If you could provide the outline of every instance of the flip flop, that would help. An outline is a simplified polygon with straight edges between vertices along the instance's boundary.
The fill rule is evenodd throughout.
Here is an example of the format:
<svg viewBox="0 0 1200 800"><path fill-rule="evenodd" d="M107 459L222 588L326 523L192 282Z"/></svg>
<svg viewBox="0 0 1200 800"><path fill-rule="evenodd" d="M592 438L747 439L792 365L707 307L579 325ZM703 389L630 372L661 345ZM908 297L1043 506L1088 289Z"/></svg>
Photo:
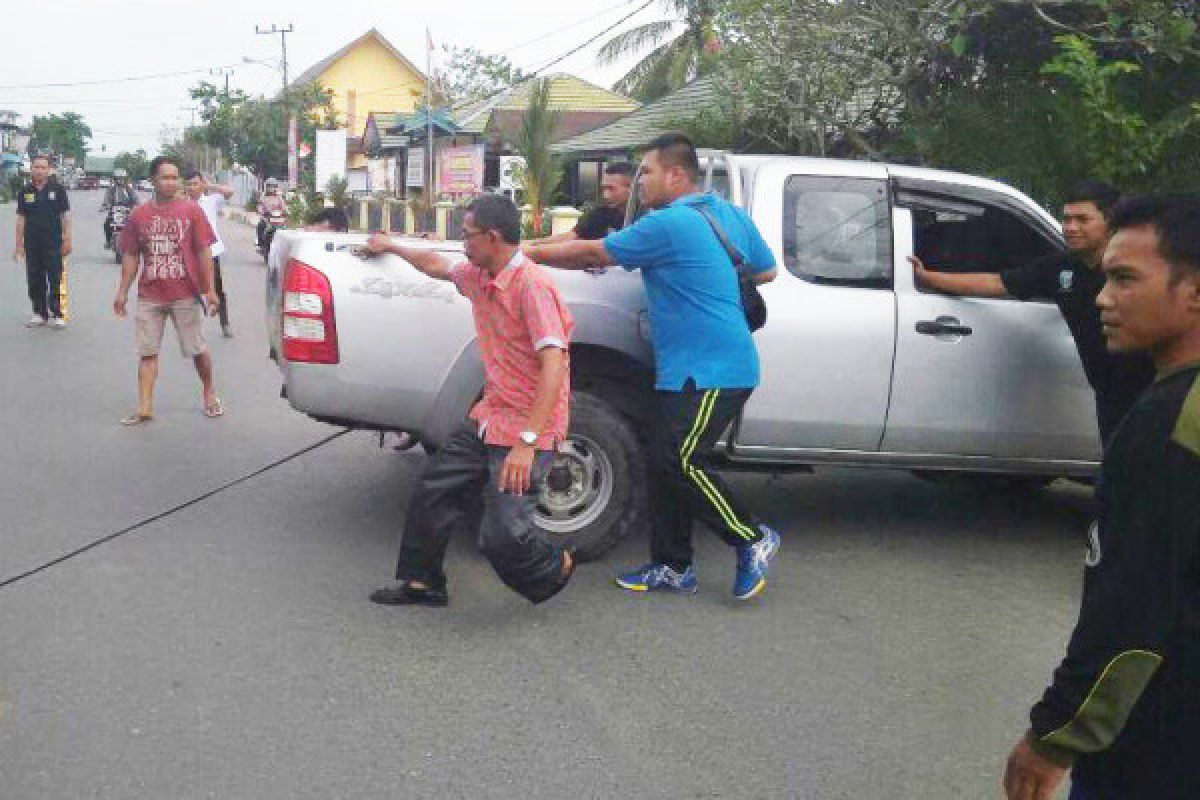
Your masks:
<svg viewBox="0 0 1200 800"><path fill-rule="evenodd" d="M221 417L224 413L223 404L220 397L216 397L211 403L206 405L204 409L205 416L212 418Z"/></svg>
<svg viewBox="0 0 1200 800"><path fill-rule="evenodd" d="M127 427L137 426L153 420L153 414L145 414L138 412L134 412L120 419L120 424Z"/></svg>

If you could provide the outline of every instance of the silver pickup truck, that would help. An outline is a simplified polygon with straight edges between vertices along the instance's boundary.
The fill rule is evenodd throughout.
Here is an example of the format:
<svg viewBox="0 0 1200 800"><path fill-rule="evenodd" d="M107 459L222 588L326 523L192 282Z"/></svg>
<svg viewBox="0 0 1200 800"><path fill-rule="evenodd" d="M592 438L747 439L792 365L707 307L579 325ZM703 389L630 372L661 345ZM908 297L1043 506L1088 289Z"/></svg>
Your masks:
<svg viewBox="0 0 1200 800"><path fill-rule="evenodd" d="M749 211L776 256L780 276L761 290L769 308L769 323L754 336L762 359L763 381L718 447L729 470L790 471L830 464L906 468L927 477L970 474L981 481L1038 486L1055 477L1089 477L1097 467L1099 448L1092 397L1069 334L1054 303L945 296L915 287L908 256L916 254L933 268L997 272L1063 247L1056 219L1018 191L1001 183L959 174L886 164L792 157L706 154L706 185ZM412 434L426 449L435 449L482 391L483 374L468 305L450 284L431 281L397 256L365 262L352 253L364 236L281 231L268 263L267 313L271 352L281 369L285 393L294 409L335 424ZM540 493L539 524L546 535L569 541L584 558L596 557L645 519L644 437L653 373L643 290L639 273L610 268L602 273L551 271L578 323L572 348L573 406L570 437ZM427 246L460 253L459 243L429 242Z"/></svg>

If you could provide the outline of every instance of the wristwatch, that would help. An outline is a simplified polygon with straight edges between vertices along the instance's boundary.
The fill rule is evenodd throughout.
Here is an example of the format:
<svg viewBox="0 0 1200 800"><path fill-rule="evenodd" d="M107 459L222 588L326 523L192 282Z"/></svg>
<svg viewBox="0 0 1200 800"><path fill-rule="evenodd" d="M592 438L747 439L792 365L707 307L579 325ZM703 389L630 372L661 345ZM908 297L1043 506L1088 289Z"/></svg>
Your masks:
<svg viewBox="0 0 1200 800"><path fill-rule="evenodd" d="M539 437L537 433L532 431L527 430L521 432L519 435L521 442L526 445L532 447L536 444Z"/></svg>

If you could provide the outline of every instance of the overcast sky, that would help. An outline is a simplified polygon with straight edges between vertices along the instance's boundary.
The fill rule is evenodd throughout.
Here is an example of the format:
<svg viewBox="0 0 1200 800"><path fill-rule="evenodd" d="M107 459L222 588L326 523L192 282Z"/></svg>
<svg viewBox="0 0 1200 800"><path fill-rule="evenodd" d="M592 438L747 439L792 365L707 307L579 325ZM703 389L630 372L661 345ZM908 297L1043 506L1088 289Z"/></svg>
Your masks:
<svg viewBox="0 0 1200 800"><path fill-rule="evenodd" d="M6 4L0 42L0 109L18 111L20 124L28 125L33 115L74 111L83 115L93 131L92 151L99 154L102 144L108 155L141 147L154 154L159 148L164 126L177 132L190 121L188 88L204 78L220 84L224 78L205 71L232 68L230 86L254 93L274 93L282 83L279 72L268 66L243 63L243 57L279 62L280 37L255 35L255 26L294 25L295 31L287 36L289 72L293 77L375 26L420 69L425 69L425 29L428 25L438 50L444 44L476 47L486 52L503 53L519 66L531 71L579 45L641 6L646 0L596 0L586 3L551 0L452 0L373 2L290 0L208 0L184 3L177 0L58 0L52 3L27 2ZM630 65L597 66L595 52L608 35L549 70L572 73L607 87ZM663 17L663 7L656 2L616 30ZM189 74L114 83L117 79L184 72ZM99 84L33 88L31 84L77 84L91 81Z"/></svg>

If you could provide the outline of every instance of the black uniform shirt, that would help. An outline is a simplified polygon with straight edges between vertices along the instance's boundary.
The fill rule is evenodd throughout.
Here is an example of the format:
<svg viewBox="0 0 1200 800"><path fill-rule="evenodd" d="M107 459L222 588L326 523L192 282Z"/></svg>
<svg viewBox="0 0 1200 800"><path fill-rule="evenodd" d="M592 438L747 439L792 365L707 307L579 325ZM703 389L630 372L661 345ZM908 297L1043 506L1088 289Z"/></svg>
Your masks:
<svg viewBox="0 0 1200 800"><path fill-rule="evenodd" d="M588 240L594 240L601 239L611 233L622 229L624 225L625 211L624 207L616 208L601 204L584 213L577 222L574 230L579 239Z"/></svg>
<svg viewBox="0 0 1200 800"><path fill-rule="evenodd" d="M1163 375L1141 396L1116 431L1106 453L1098 495L1099 516L1089 544L1079 618L1053 682L1031 713L1034 748L1051 758L1076 759L1074 779L1094 798L1173 800L1200 796L1200 363Z"/></svg>
<svg viewBox="0 0 1200 800"><path fill-rule="evenodd" d="M1020 299L1051 299L1055 301L1074 339L1086 377L1096 393L1101 432L1106 439L1146 387L1152 382L1154 374L1153 362L1146 354L1113 354L1107 350L1096 300L1105 283L1104 273L1098 268L1091 268L1070 252L1051 254L1025 266L999 273L1007 292Z"/></svg>
<svg viewBox="0 0 1200 800"><path fill-rule="evenodd" d="M25 217L25 246L57 247L62 244L62 224L61 215L69 210L69 203L66 191L57 181L47 180L41 190L37 190L31 182L23 186L18 197L17 213Z"/></svg>

